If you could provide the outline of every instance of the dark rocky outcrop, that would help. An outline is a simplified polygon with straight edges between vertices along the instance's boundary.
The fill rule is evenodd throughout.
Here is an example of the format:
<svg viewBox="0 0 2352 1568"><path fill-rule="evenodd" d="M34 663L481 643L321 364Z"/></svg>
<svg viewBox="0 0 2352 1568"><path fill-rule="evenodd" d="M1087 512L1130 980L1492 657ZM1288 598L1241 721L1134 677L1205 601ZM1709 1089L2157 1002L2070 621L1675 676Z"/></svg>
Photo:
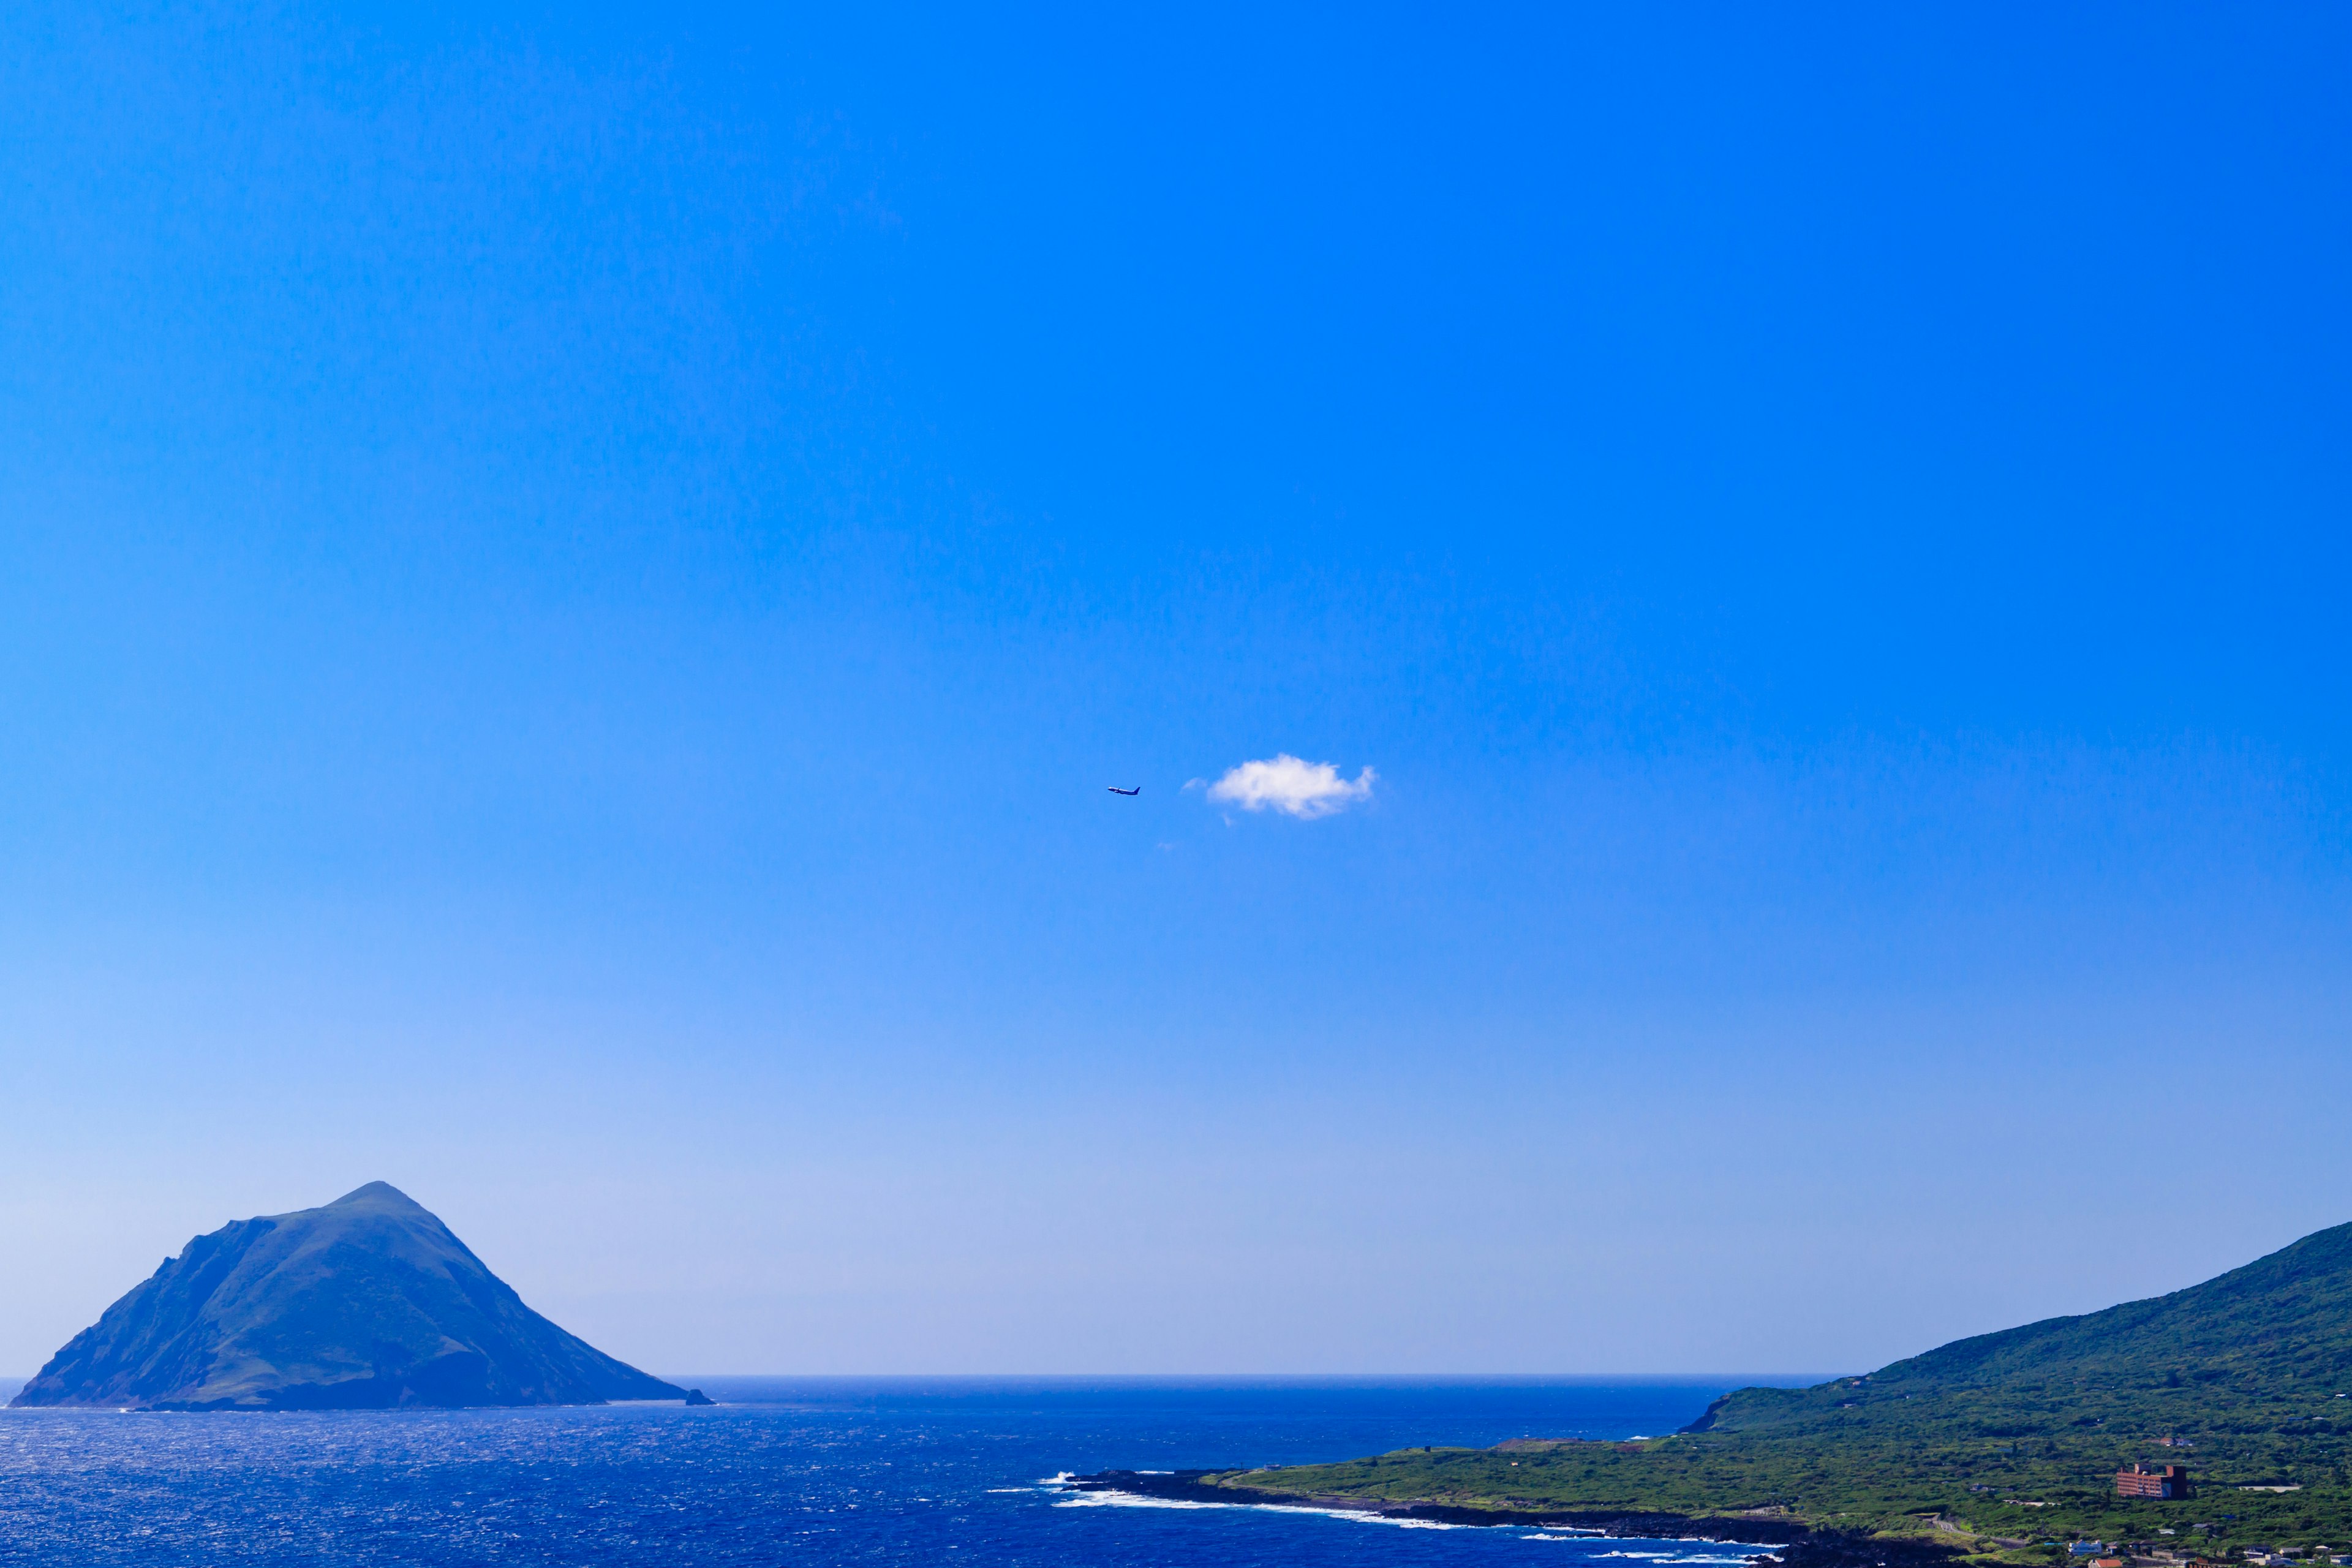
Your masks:
<svg viewBox="0 0 2352 1568"><path fill-rule="evenodd" d="M685 1399L685 1391L602 1353L530 1309L433 1215L385 1183L373 1183L323 1207L239 1221L195 1239L66 1345L10 1403L18 1405L99 1405L192 1410L262 1410L593 1404L621 1399Z"/></svg>

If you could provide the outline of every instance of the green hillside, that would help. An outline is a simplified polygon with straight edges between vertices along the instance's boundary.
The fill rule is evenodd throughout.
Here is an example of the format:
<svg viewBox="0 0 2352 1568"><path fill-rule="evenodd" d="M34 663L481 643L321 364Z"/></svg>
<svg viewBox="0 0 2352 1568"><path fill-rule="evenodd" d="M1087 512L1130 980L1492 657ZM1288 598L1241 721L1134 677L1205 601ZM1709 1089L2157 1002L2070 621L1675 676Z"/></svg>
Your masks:
<svg viewBox="0 0 2352 1568"><path fill-rule="evenodd" d="M1803 1390L1747 1389L1721 1399L1692 1430L1791 1433L1888 1429L1995 1437L2040 1436L2115 1422L2158 1433L2185 1420L2207 1435L2329 1436L2352 1418L2352 1398L2336 1406L2336 1394L2352 1394L2352 1224L2315 1234L2216 1279L2162 1297L1958 1341L1860 1377Z"/></svg>
<svg viewBox="0 0 2352 1568"><path fill-rule="evenodd" d="M2219 1556L2251 1546L2326 1545L2352 1552L2352 1224L2319 1233L2221 1278L2170 1295L1956 1342L1873 1373L1801 1390L1748 1388L1725 1396L1683 1433L1639 1444L1533 1441L1486 1450L1409 1450L1349 1464L1225 1473L1213 1484L1261 1492L1478 1506L1771 1515L1822 1525L1933 1537L2020 1562L2060 1554L2045 1542L2080 1536ZM2132 1462L2189 1464L2197 1492L2186 1501L2129 1501L2114 1497L2113 1472Z"/></svg>

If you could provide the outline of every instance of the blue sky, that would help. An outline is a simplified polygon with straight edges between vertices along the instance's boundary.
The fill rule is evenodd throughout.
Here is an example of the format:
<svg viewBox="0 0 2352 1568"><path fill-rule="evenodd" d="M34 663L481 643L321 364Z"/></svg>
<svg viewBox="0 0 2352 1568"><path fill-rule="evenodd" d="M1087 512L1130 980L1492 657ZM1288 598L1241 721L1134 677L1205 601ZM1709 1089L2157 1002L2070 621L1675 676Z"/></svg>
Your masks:
<svg viewBox="0 0 2352 1568"><path fill-rule="evenodd" d="M542 1310L659 1371L1800 1371L1862 1368L1960 1334L2183 1285L2352 1214L2347 458L2350 21L2322 6L1625 8L761 13L178 5L12 9L0 46L0 1371L26 1372L192 1233L389 1179L438 1211ZM1312 819L1208 798L1228 770L1287 754L1370 784Z"/></svg>

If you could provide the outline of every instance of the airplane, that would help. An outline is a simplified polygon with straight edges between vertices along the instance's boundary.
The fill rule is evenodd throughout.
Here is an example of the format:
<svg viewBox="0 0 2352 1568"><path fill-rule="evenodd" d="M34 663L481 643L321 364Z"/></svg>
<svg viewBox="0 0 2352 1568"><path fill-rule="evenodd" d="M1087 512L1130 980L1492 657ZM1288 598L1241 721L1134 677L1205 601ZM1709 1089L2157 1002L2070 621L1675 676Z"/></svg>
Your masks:
<svg viewBox="0 0 2352 1568"><path fill-rule="evenodd" d="M1132 796L1140 795L1141 785L1134 788L1121 788L1118 786L1107 786L1109 793L1125 796Z"/></svg>

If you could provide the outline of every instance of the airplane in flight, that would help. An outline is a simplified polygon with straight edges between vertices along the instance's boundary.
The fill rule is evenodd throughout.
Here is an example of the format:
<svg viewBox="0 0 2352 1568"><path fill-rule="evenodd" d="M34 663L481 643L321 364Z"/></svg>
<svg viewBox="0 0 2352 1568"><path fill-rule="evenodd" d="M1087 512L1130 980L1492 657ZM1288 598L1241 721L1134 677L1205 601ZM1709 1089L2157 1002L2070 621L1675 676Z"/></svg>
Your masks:
<svg viewBox="0 0 2352 1568"><path fill-rule="evenodd" d="M1107 786L1108 793L1125 796L1135 796L1140 794L1141 786L1137 786L1133 788L1122 788L1118 786Z"/></svg>

